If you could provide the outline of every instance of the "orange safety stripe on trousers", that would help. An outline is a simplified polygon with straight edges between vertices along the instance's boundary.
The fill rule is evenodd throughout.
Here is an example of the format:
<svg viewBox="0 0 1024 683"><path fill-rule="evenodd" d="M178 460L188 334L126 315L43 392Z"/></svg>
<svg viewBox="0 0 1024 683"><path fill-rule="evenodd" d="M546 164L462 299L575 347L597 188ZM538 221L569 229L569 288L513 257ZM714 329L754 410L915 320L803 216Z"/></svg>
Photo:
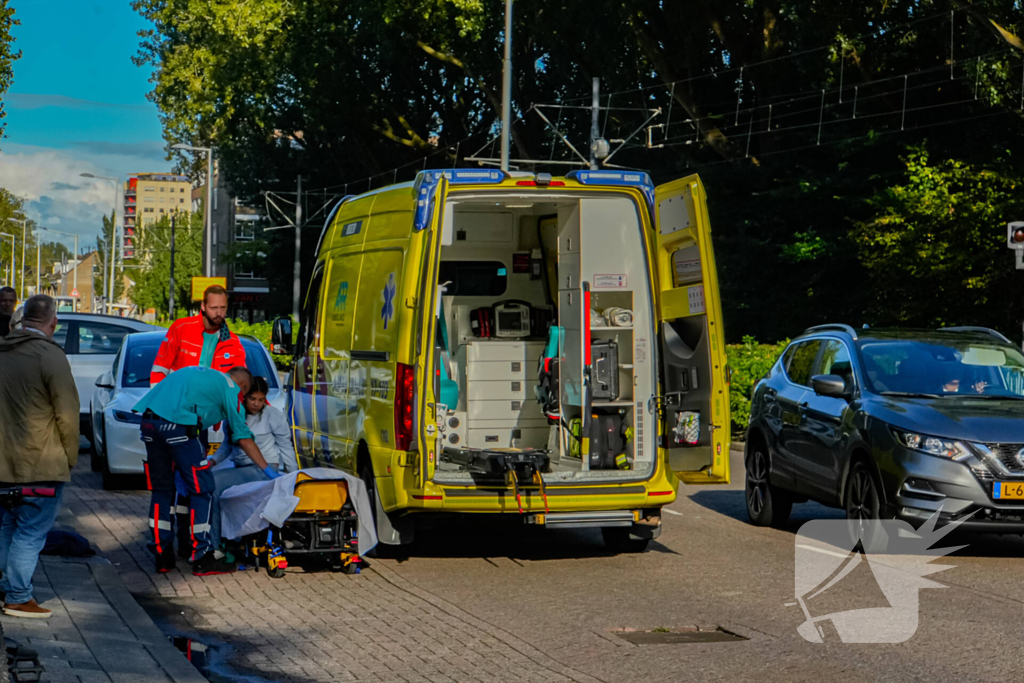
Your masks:
<svg viewBox="0 0 1024 683"><path fill-rule="evenodd" d="M191 557L194 562L195 556L195 552L197 545L195 538L194 528L195 514L194 509L190 509L190 535L192 547Z"/></svg>
<svg viewBox="0 0 1024 683"><path fill-rule="evenodd" d="M148 461L144 461L144 467L146 479L147 490L151 491L153 490L150 476L150 472L149 468Z"/></svg>

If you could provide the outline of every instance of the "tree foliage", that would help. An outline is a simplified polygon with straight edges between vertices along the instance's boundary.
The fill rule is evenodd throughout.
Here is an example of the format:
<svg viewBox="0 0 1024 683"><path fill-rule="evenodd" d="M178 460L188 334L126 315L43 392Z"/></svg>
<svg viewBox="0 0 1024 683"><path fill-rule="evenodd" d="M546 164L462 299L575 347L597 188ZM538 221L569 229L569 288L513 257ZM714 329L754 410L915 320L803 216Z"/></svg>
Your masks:
<svg viewBox="0 0 1024 683"><path fill-rule="evenodd" d="M20 21L14 18L15 10L10 5L10 0L0 0L0 139L4 138L6 123L2 121L6 116L2 96L7 92L13 81L13 62L22 56L21 50L14 50L12 46L14 39L10 32L13 26L20 25Z"/></svg>
<svg viewBox="0 0 1024 683"><path fill-rule="evenodd" d="M154 308L160 318L168 317L169 304L171 261L171 218L163 215L159 220L141 229L137 250L140 265L131 294L133 301L142 309ZM191 278L202 274L202 248L203 218L201 213L197 212L186 216L178 215L174 231L175 241L174 248L175 318L186 314L186 310L191 306Z"/></svg>
<svg viewBox="0 0 1024 683"><path fill-rule="evenodd" d="M1000 176L1012 178L1022 171L1020 101L1022 16L1015 0L944 4L929 0L869 0L856 4L831 0L628 0L606 4L586 0L515 0L513 110L524 119L513 127L514 158L568 160L574 157L530 108L535 103L589 104L590 78L601 77L602 103L624 108L603 112L599 126L608 139L642 131L614 158L614 163L649 171L657 182L698 171L708 189L728 335L780 339L825 319L858 322L888 305L861 227L874 221L880 204L865 202L905 183L902 153L930 136L930 155L979 171L997 155L1005 157ZM266 189L291 190L299 173L307 186L359 190L413 177L420 168L458 165L495 135L500 109L503 3L474 0L221 0L134 0L134 7L155 27L144 34L136 62L154 69L153 101L158 104L169 143L216 144L226 180L249 202ZM591 128L588 110L548 110L549 118L583 150ZM282 257L267 264L274 291L289 291L290 261ZM972 292L992 298L995 275L969 281ZM953 320L953 305L973 298L956 296L928 319ZM284 231L268 238L271 253L291 251ZM1012 269L999 252L987 254L994 268ZM659 108L649 140L641 126ZM563 174L567 167L540 165L531 168Z"/></svg>
<svg viewBox="0 0 1024 683"><path fill-rule="evenodd" d="M1006 249L1006 218L1024 216L1024 176L1001 157L984 164L972 164L956 159L934 162L924 146L912 148L905 158L905 182L881 190L867 202L875 214L871 220L859 224L853 235L861 261L877 293L867 312L879 324L926 327L956 324L990 325L1009 331L1020 316L1024 284L1013 266L1013 258Z"/></svg>

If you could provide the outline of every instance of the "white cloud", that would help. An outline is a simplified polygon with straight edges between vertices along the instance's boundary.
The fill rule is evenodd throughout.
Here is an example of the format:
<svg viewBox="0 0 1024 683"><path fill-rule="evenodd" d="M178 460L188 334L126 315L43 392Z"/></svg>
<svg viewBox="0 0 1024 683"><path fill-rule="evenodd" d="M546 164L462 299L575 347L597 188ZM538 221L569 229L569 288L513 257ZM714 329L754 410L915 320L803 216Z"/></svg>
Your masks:
<svg viewBox="0 0 1024 683"><path fill-rule="evenodd" d="M103 153L89 148L57 149L5 143L0 152L0 186L25 199L27 216L41 225L80 235L81 247L94 244L102 226L102 216L111 212L115 198L114 184L110 181L82 178L81 173L91 173L97 176L120 176L122 183L130 172L170 170L171 162L163 161L158 143L142 143L138 148L153 150L148 154L143 153L133 154ZM122 207L118 206L119 221Z"/></svg>

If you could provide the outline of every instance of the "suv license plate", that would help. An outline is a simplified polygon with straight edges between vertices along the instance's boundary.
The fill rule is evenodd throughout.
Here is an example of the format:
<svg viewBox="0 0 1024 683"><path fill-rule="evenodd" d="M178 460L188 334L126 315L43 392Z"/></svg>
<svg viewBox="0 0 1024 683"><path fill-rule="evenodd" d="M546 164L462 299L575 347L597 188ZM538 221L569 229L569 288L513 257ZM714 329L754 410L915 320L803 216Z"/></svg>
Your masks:
<svg viewBox="0 0 1024 683"><path fill-rule="evenodd" d="M993 498L999 500L1019 500L1024 499L1024 482L995 482L993 485Z"/></svg>

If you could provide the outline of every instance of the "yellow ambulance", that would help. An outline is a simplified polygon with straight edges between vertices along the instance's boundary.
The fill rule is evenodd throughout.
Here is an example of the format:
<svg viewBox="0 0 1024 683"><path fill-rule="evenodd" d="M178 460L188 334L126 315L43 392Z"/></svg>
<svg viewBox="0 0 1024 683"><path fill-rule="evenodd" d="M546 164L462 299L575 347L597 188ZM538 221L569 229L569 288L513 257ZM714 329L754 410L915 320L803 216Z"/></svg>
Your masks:
<svg viewBox="0 0 1024 683"><path fill-rule="evenodd" d="M599 527L609 548L641 552L660 532L660 508L675 500L678 483L729 483L729 424L728 376L717 278L704 190L696 174L655 188L645 172L575 171L564 177L487 169L422 171L416 180L345 198L334 208L324 227L294 349L286 320L276 321L274 343L293 352L289 413L301 466L337 467L362 477L373 499L380 541L392 545L408 543L424 514L451 513L516 515L526 523L554 528Z"/></svg>

